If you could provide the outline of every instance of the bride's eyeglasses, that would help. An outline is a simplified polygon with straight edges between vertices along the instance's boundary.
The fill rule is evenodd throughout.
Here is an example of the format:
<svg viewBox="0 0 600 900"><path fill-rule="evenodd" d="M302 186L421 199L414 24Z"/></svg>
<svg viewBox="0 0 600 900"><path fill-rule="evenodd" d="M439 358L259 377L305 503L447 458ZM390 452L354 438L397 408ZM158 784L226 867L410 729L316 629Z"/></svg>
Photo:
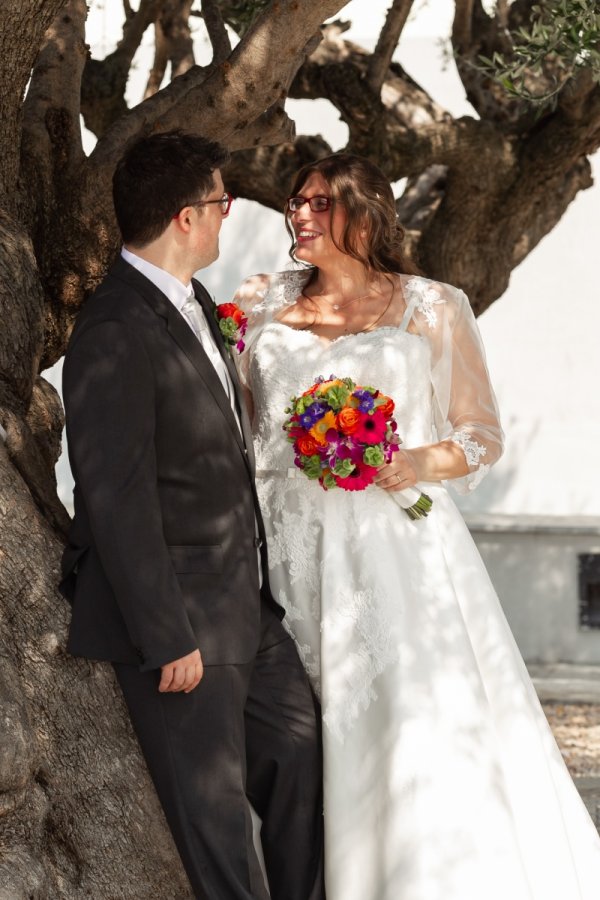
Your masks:
<svg viewBox="0 0 600 900"><path fill-rule="evenodd" d="M308 198L298 195L287 199L286 203L288 212L293 213L298 212L304 204L308 203L312 212L324 212L330 209L333 198L319 195Z"/></svg>

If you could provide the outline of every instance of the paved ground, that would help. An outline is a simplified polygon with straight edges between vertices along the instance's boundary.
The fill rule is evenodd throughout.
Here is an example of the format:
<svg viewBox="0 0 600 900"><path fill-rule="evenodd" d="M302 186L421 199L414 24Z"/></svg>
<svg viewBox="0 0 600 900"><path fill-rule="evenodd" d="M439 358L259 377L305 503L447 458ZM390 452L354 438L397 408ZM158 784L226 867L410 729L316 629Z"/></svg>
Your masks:
<svg viewBox="0 0 600 900"><path fill-rule="evenodd" d="M565 704L544 702L543 706L562 754L589 811L596 825L600 827L600 704Z"/></svg>
<svg viewBox="0 0 600 900"><path fill-rule="evenodd" d="M561 664L550 666L530 666L529 670L561 752L592 818L600 830L600 666L574 666Z"/></svg>

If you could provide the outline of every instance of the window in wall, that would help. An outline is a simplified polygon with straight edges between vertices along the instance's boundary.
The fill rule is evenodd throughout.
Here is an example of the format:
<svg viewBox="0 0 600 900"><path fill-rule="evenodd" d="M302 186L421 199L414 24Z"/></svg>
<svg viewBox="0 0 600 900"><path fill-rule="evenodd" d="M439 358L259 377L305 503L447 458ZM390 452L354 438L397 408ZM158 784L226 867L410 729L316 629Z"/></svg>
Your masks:
<svg viewBox="0 0 600 900"><path fill-rule="evenodd" d="M579 626L587 629L600 629L600 554L582 554L578 555L579 569Z"/></svg>

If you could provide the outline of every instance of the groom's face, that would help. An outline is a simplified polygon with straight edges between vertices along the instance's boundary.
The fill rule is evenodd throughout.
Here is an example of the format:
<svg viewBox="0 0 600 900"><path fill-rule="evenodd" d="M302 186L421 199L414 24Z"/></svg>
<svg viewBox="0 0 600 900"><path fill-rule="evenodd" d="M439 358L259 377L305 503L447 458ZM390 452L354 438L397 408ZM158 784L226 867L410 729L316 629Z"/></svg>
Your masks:
<svg viewBox="0 0 600 900"><path fill-rule="evenodd" d="M193 236L194 250L197 254L197 268L203 268L209 265L217 259L219 254L219 233L224 219L219 203L208 203L207 205L194 207L195 224ZM220 170L216 169L213 173L214 188L203 200L208 201L220 200L225 192Z"/></svg>

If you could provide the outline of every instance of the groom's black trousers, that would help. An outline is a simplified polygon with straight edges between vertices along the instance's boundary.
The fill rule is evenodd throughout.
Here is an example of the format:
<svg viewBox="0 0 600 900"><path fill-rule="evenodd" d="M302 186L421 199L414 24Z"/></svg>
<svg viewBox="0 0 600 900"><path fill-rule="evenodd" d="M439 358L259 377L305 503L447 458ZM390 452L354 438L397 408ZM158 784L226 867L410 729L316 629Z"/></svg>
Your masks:
<svg viewBox="0 0 600 900"><path fill-rule="evenodd" d="M200 900L266 900L267 894L252 839L252 825L248 797L262 820L262 843L272 900L323 900L323 876L322 770L318 711L294 645L276 616L263 604L262 644L254 662L244 665L207 666L200 684L191 693L158 693L159 671L141 672L133 665L113 664L143 752L195 896Z"/></svg>

